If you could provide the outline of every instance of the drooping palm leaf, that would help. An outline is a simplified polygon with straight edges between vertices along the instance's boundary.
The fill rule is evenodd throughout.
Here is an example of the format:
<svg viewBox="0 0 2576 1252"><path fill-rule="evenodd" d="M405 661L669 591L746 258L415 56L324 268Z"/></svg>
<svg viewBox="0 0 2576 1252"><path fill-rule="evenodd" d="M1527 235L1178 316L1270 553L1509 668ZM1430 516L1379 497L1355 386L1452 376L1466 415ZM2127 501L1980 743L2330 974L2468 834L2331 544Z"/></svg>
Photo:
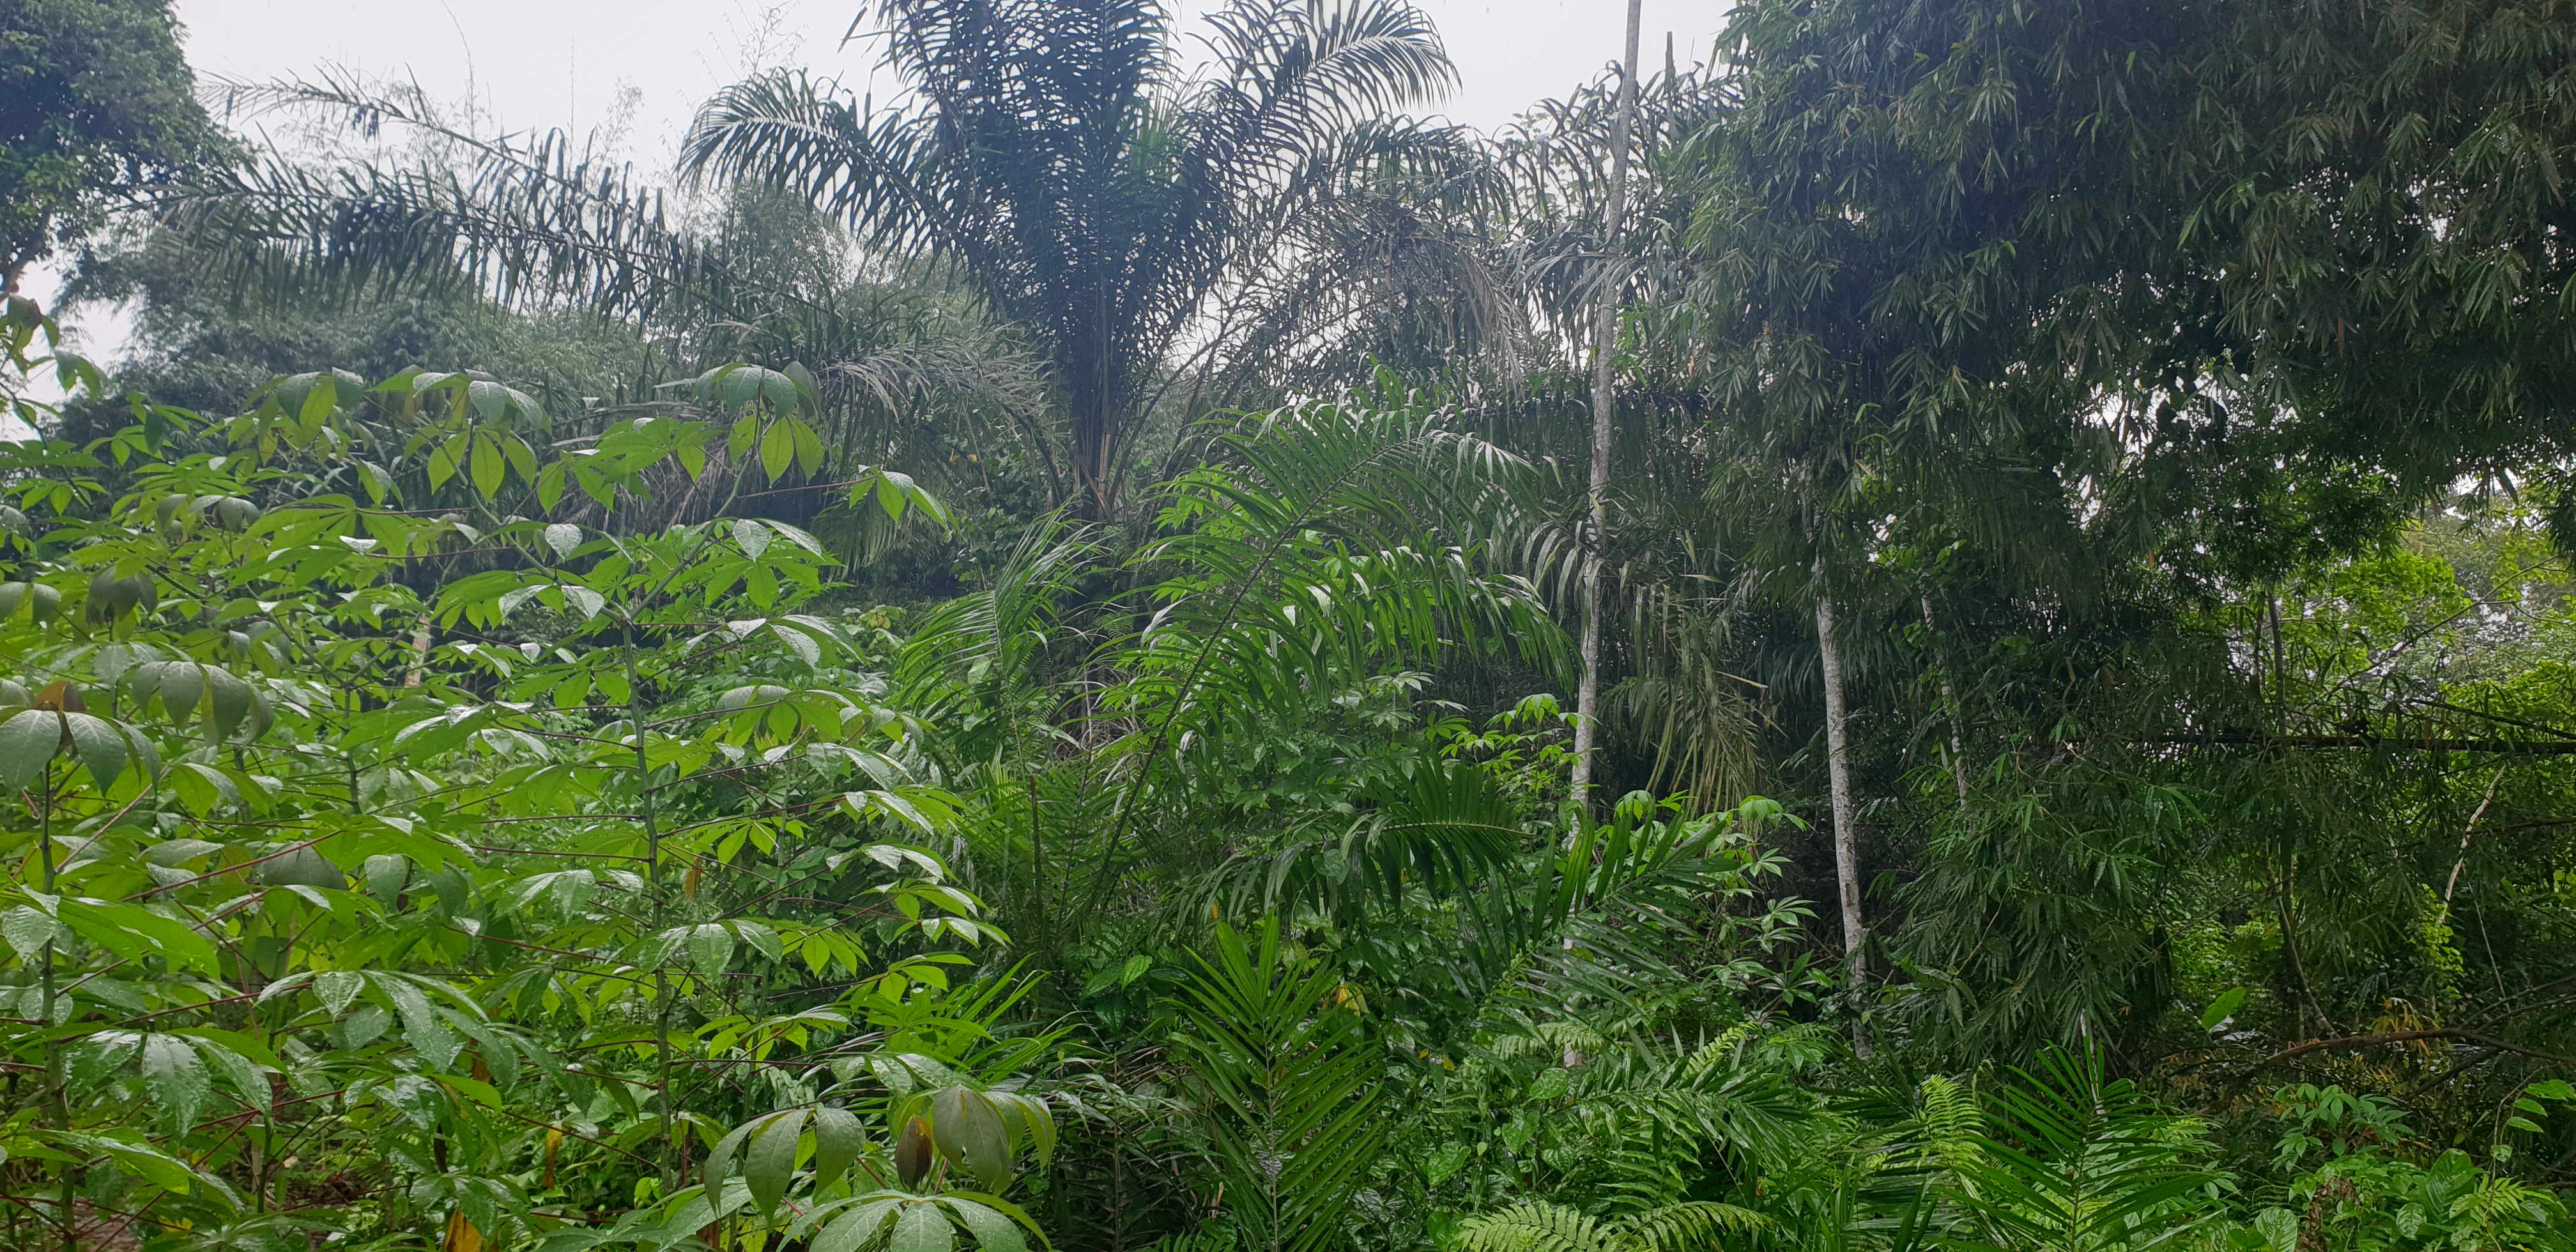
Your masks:
<svg viewBox="0 0 2576 1252"><path fill-rule="evenodd" d="M1119 752L1132 761L1091 893L1095 900L1113 882L1147 791L1189 759L1213 759L1260 718L1325 698L1385 669L1463 650L1510 651L1541 666L1562 666L1565 637L1526 580L1491 568L1488 537L1523 525L1519 459L1450 428L1450 415L1395 392L1370 403L1308 406L1266 414L1217 441L1227 458L1168 487L1160 523L1166 535L1139 554L1139 569L1164 575L1149 590L1157 606L1140 631L1109 649L1123 680L1102 695L1103 708L1130 721Z"/></svg>

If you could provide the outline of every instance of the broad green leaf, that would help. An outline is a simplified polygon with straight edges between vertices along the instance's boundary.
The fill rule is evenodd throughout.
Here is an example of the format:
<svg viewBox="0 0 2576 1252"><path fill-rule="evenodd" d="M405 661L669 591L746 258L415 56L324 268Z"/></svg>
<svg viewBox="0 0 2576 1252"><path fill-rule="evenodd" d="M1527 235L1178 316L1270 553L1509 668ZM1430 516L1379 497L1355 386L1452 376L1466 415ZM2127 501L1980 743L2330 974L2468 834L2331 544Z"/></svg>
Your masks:
<svg viewBox="0 0 2576 1252"><path fill-rule="evenodd" d="M2246 989L2240 986L2231 988L2220 994L2204 1012L2201 1018L2201 1028L2206 1032L2215 1031L2229 1019L2244 1002L2248 994Z"/></svg>
<svg viewBox="0 0 2576 1252"><path fill-rule="evenodd" d="M199 1037L195 1044L197 1053L210 1069L222 1075L241 1097L264 1114L271 1113L272 1089L264 1067L221 1044Z"/></svg>
<svg viewBox="0 0 2576 1252"><path fill-rule="evenodd" d="M856 1252L874 1245L883 1237L889 1223L906 1204L902 1200L884 1199L863 1202L836 1218L816 1235L811 1244L811 1252Z"/></svg>
<svg viewBox="0 0 2576 1252"><path fill-rule="evenodd" d="M169 772L169 780L184 805L197 816L204 817L220 805L239 800L231 779L218 768L200 763L182 761Z"/></svg>
<svg viewBox="0 0 2576 1252"><path fill-rule="evenodd" d="M314 379L299 408L298 423L309 432L318 429L336 407L338 401L336 385L332 377L326 374Z"/></svg>
<svg viewBox="0 0 2576 1252"><path fill-rule="evenodd" d="M59 748L64 737L62 714L50 710L26 709L0 723L0 792L13 792L25 788L38 777Z"/></svg>
<svg viewBox="0 0 2576 1252"><path fill-rule="evenodd" d="M782 624L773 624L772 633L808 667L820 667L822 660L822 650L815 640L805 632Z"/></svg>
<svg viewBox="0 0 2576 1252"><path fill-rule="evenodd" d="M800 416L791 419L796 462L809 478L819 474L825 462L826 451L818 431Z"/></svg>
<svg viewBox="0 0 2576 1252"><path fill-rule="evenodd" d="M786 420L772 420L761 438L760 458L765 477L773 483L780 478L793 461L795 450L794 432Z"/></svg>
<svg viewBox="0 0 2576 1252"><path fill-rule="evenodd" d="M190 723L198 712L207 683L207 670L194 662L179 661L145 668L153 672L149 688L158 698L166 716L182 727Z"/></svg>
<svg viewBox="0 0 2576 1252"><path fill-rule="evenodd" d="M703 976L711 979L721 976L729 966L736 944L736 937L731 929L720 923L707 923L694 926L687 935L686 946L692 966Z"/></svg>
<svg viewBox="0 0 2576 1252"><path fill-rule="evenodd" d="M954 1252L954 1228L934 1202L923 1201L908 1204L896 1219L885 1252Z"/></svg>
<svg viewBox="0 0 2576 1252"><path fill-rule="evenodd" d="M145 1088L170 1124L182 1130L192 1126L211 1086L207 1070L192 1040L167 1034L151 1034L143 1039L140 1062Z"/></svg>
<svg viewBox="0 0 2576 1252"><path fill-rule="evenodd" d="M796 1154L808 1110L795 1109L766 1117L751 1137L744 1155L744 1178L750 1188L755 1206L764 1213L774 1211L791 1181Z"/></svg>
<svg viewBox="0 0 2576 1252"><path fill-rule="evenodd" d="M210 668L206 671L209 688L208 704L210 712L209 737L214 742L229 742L249 715L253 705L252 690L247 683L226 670Z"/></svg>
<svg viewBox="0 0 2576 1252"><path fill-rule="evenodd" d="M377 854L366 857L362 866L362 873L370 892L386 903L393 902L410 879L409 859L399 854Z"/></svg>
<svg viewBox="0 0 2576 1252"><path fill-rule="evenodd" d="M54 918L35 908L21 905L0 913L0 934L25 963L31 966L38 960L47 944L59 942L63 934L61 926Z"/></svg>
<svg viewBox="0 0 2576 1252"><path fill-rule="evenodd" d="M732 923L732 927L741 940L770 961L777 961L783 958L783 943L775 930L758 922L749 920L738 920Z"/></svg>
<svg viewBox="0 0 2576 1252"><path fill-rule="evenodd" d="M478 432L472 440L470 455L470 472L473 485L478 494L489 500L495 497L503 484L506 473L506 461L496 438L487 432Z"/></svg>
<svg viewBox="0 0 2576 1252"><path fill-rule="evenodd" d="M121 1168L164 1190L183 1194L189 1192L198 1180L198 1176L188 1164L151 1145L127 1139L102 1136L64 1136L65 1141L82 1144L90 1155L105 1155Z"/></svg>
<svg viewBox="0 0 2576 1252"><path fill-rule="evenodd" d="M419 987L400 977L384 976L374 980L402 1020L405 1041L439 1070L452 1067L463 1048L463 1040L443 1023L433 1009L426 995Z"/></svg>
<svg viewBox="0 0 2576 1252"><path fill-rule="evenodd" d="M737 1154L742 1145L762 1124L758 1120L738 1127L724 1136L711 1148L704 1167L704 1178L708 1186L721 1186L725 1179L734 1173Z"/></svg>
<svg viewBox="0 0 2576 1252"><path fill-rule="evenodd" d="M961 1087L952 1087L933 1094L930 1103L934 1142L944 1157L970 1171L989 1188L997 1191L1008 1184L1014 1172L1009 1131L998 1108L984 1094Z"/></svg>
<svg viewBox="0 0 2576 1252"><path fill-rule="evenodd" d="M858 1117L843 1109L823 1105L814 1111L812 1128L815 1138L815 1150L812 1163L817 1185L829 1184L844 1174L866 1148L867 1138L863 1124Z"/></svg>
<svg viewBox="0 0 2576 1252"><path fill-rule="evenodd" d="M344 1014L365 988L365 975L352 971L330 971L315 974L313 980L314 989L326 1010L335 1018Z"/></svg>
<svg viewBox="0 0 2576 1252"><path fill-rule="evenodd" d="M209 939L189 924L155 913L142 905L96 900L64 898L56 907L56 916L82 938L129 959L159 955L176 967L192 968L211 975L218 972L217 950Z"/></svg>
<svg viewBox="0 0 2576 1252"><path fill-rule="evenodd" d="M501 448L512 469L516 471L524 482L533 482L537 476L538 468L533 448L524 440L512 434L501 439ZM533 416L535 412L532 403L527 409Z"/></svg>
<svg viewBox="0 0 2576 1252"><path fill-rule="evenodd" d="M947 1200L947 1206L975 1237L979 1246L989 1252L1026 1252L1027 1246L1022 1230L1015 1221L990 1207L971 1199L953 1197Z"/></svg>
<svg viewBox="0 0 2576 1252"><path fill-rule="evenodd" d="M375 1004L360 1004L340 1026L341 1038L344 1046L353 1050L361 1048L385 1034L392 1024L393 1016Z"/></svg>
<svg viewBox="0 0 2576 1252"><path fill-rule="evenodd" d="M130 759L128 740L119 728L99 718L84 713L66 713L61 716L77 756L99 790L105 791L124 773Z"/></svg>
<svg viewBox="0 0 2576 1252"><path fill-rule="evenodd" d="M511 398L509 389L498 381L474 380L466 384L467 395L473 407L484 421L497 421L506 415Z"/></svg>

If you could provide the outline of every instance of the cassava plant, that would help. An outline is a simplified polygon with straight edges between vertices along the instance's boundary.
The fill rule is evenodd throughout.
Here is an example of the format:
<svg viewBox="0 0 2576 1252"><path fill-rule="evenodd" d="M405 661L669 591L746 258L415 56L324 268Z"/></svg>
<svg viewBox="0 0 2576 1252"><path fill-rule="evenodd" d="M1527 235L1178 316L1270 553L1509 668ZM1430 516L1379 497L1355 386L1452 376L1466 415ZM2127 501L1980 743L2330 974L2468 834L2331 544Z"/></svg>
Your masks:
<svg viewBox="0 0 2576 1252"><path fill-rule="evenodd" d="M2 448L13 499L0 595L0 781L15 796L0 824L11 867L5 891L5 1225L11 1247L303 1246L308 1232L447 1248L651 1241L721 1223L761 1230L802 1144L830 1186L854 1159L903 1158L902 1132L857 1133L853 1102L927 1133L938 1154L998 1190L1017 1151L1052 1136L1044 1098L1011 1087L1026 1052L981 1046L1007 1000L952 984L949 972L1004 941L928 842L960 815L921 751L922 722L888 702L860 631L815 604L832 563L802 530L729 513L691 524L650 523L655 489L711 482L722 498L814 466L809 382L745 366L704 379L702 405L608 423L595 438L557 445L533 399L486 377L412 372L366 390L330 372L288 380L237 421L132 403L133 425L84 447L37 438ZM993 1246L1018 1247L1007 1201L951 1198L943 1171L889 1171ZM867 473L845 486L894 515L939 506L898 474ZM832 1227L842 1247L923 1246L909 1217ZM13 363L96 376L33 352L48 325L13 303Z"/></svg>

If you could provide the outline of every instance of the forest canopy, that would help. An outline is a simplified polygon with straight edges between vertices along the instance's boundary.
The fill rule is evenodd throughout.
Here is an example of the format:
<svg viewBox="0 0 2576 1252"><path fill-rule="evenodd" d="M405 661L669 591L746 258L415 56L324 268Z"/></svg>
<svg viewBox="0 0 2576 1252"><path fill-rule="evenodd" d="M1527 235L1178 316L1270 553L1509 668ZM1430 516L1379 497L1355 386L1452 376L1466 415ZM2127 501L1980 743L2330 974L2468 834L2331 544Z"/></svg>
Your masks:
<svg viewBox="0 0 2576 1252"><path fill-rule="evenodd" d="M2576 10L2557 0L1745 0L1713 47L1625 57L1490 134L1437 119L1459 69L1409 0L1234 0L1186 23L1150 0L882 0L857 13L881 89L765 66L702 103L670 169L631 164L598 135L495 133L417 90L329 69L275 84L199 78L168 0L0 0L0 403L0 1071L0 1243L30 1249L844 1252L1816 1252L2576 1249L2576 204ZM134 343L111 361L76 352L66 315L128 308ZM71 275L50 308L19 290L39 261Z"/></svg>

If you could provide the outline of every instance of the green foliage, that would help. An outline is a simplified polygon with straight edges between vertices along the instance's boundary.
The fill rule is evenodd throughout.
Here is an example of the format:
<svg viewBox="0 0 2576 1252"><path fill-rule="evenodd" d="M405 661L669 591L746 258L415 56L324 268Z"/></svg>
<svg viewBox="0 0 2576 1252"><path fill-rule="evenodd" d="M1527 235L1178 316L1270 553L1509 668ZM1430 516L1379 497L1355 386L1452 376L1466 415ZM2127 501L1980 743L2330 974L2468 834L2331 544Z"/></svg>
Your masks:
<svg viewBox="0 0 2576 1252"><path fill-rule="evenodd" d="M2205 1144L2199 1123L2157 1114L2126 1081L2105 1079L2098 1055L2044 1052L2037 1073L2021 1072L1995 1099L1995 1129L1979 1139L1975 1153L1956 1165L1960 1205L1967 1213L1971 1247L2083 1249L2160 1246L2188 1232L2194 1223L2206 1220L2216 1176L2194 1165Z"/></svg>
<svg viewBox="0 0 2576 1252"><path fill-rule="evenodd" d="M119 1230L227 1229L284 1212L349 1230L445 1222L448 1242L539 1238L586 1247L770 1212L809 1140L822 1186L847 1192L886 1159L839 1100L882 1101L890 1124L934 1126L937 1151L993 1190L1009 1184L1014 1155L1052 1143L1051 1112L1010 1077L1033 1052L979 1044L1010 1000L958 991L947 971L1004 938L934 854L901 844L955 825L960 801L922 777L918 721L886 704L848 625L807 609L830 563L801 529L745 517L643 531L617 525L663 463L745 481L753 458L708 454L720 428L684 418L636 419L539 462L543 409L494 379L410 372L372 390L328 373L286 379L226 424L174 411L84 449L30 442L7 450L22 467L112 476L122 485L23 478L21 498L50 512L19 549L5 643L15 707L0 722L0 777L27 796L7 835L25 852L7 909L12 1013L38 1028L9 1035L25 1084L0 1149L51 1198L16 1209L70 1236L70 1206L120 1212ZM606 513L599 524L507 517L478 526L392 498L493 500L508 484L550 505L574 482ZM1025 1219L1000 1198L933 1187L922 1196L978 1239L1016 1247ZM690 1075L755 1065L791 1109L721 1138L740 1096ZM715 1143L714 1182L747 1135L743 1184L678 1186L690 1140ZM377 1177L396 1198L355 1211L290 1197ZM580 1207L614 1195L627 1217L586 1231L547 1214L548 1197ZM908 479L868 475L858 493L938 512ZM924 1086L918 1076L960 1063L976 1075ZM329 490L355 476L372 502ZM932 1238L898 1215L897 1240Z"/></svg>
<svg viewBox="0 0 2576 1252"><path fill-rule="evenodd" d="M0 89L14 104L0 132L0 290L14 294L25 267L99 226L121 198L170 181L208 156L218 137L194 96L194 80L179 50L177 22L165 0L13 0L0 11Z"/></svg>
<svg viewBox="0 0 2576 1252"><path fill-rule="evenodd" d="M686 143L682 167L697 176L774 187L810 203L891 254L931 254L952 263L998 315L1029 330L1065 392L1060 484L1054 495L1103 521L1117 514L1137 455L1133 444L1180 353L1213 361L1273 349L1317 312L1297 300L1327 300L1341 281L1364 282L1351 249L1305 246L1366 223L1375 198L1358 194L1376 166L1434 161L1455 140L1439 130L1383 120L1383 111L1424 100L1454 74L1423 14L1403 2L1363 0L1317 8L1255 0L1212 13L1214 68L1178 79L1167 15L1154 4L980 6L901 0L872 8L884 28L883 67L915 95L882 112L802 73L776 72L728 88L705 106ZM1294 256L1312 257L1313 273L1290 268Z"/></svg>
<svg viewBox="0 0 2576 1252"><path fill-rule="evenodd" d="M1719 1235L1760 1228L1760 1216L1741 1208L1708 1202L1690 1202L1602 1221L1556 1205L1532 1202L1466 1221L1460 1228L1460 1246L1472 1252L1684 1252L1688 1249L1720 1246Z"/></svg>
<svg viewBox="0 0 2576 1252"><path fill-rule="evenodd" d="M1224 1209L1238 1247L1254 1252L1308 1252L1337 1242L1341 1223L1383 1140L1382 1112L1373 1089L1380 1065L1361 1030L1354 992L1329 965L1317 962L1301 970L1283 946L1276 921L1265 921L1250 941L1229 926L1217 928L1215 960L1200 959L1179 1012L1186 1032L1174 1039L1204 1090L1201 1107L1214 1122L1218 1175L1232 1197Z"/></svg>
<svg viewBox="0 0 2576 1252"><path fill-rule="evenodd" d="M1169 16L1145 4L879 5L893 107L784 70L732 87L703 110L684 161L707 211L668 217L650 178L561 135L488 140L406 93L332 79L235 95L407 140L344 169L265 152L177 189L89 290L147 295L143 380L182 386L180 406L117 397L32 305L8 306L11 411L40 434L0 462L0 828L5 1202L11 1244L775 1249L1560 1252L2564 1246L2576 914L2576 650L2563 539L2568 11L2553 0L2093 5L1847 0L1740 5L1711 67L1668 62L1631 118L1596 84L1491 142L1394 118L1449 76L1428 23L1400 3L1219 11L1209 65L1183 73ZM1611 579L1598 795L1570 802L1568 594L1589 567ZM1611 504L1599 527L1568 456L1589 424L1571 382L1606 328L1614 380ZM1608 136L1638 135L1634 228L1601 233ZM1824 881L1842 898L1841 945L1806 931ZM28 398L38 370L80 395L59 410Z"/></svg>

